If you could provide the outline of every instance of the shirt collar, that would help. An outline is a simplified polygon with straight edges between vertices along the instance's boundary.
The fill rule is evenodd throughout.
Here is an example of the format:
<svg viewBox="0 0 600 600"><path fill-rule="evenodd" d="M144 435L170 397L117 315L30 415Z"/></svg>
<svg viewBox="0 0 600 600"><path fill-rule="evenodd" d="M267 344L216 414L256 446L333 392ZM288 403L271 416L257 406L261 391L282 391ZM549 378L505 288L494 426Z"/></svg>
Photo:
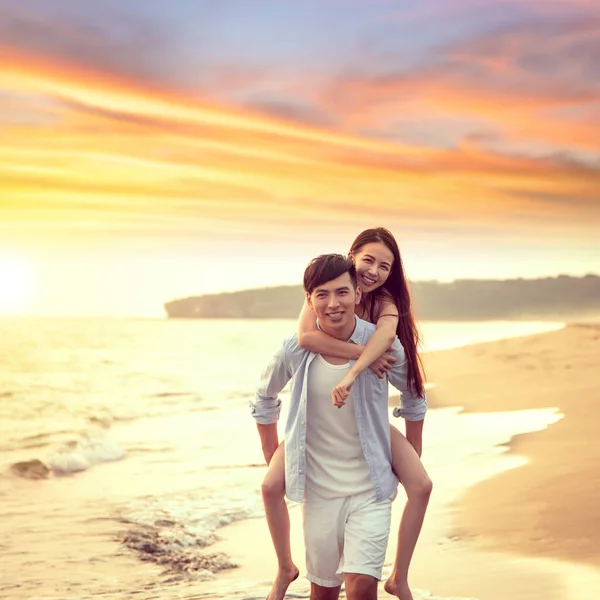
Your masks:
<svg viewBox="0 0 600 600"><path fill-rule="evenodd" d="M361 345L363 336L364 326L364 322L355 315L355 327L353 333L347 341L354 344ZM317 328L322 331L318 318L317 321Z"/></svg>

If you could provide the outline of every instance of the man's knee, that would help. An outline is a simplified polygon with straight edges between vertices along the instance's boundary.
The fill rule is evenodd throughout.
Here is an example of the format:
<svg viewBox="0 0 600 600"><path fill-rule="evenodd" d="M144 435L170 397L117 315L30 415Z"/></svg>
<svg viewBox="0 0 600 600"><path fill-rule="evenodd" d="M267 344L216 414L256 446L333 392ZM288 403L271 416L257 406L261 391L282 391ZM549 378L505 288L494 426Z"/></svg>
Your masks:
<svg viewBox="0 0 600 600"><path fill-rule="evenodd" d="M377 596L377 588L378 580L375 578L369 575L357 573L347 573L345 576L345 584L346 596L348 600L375 600Z"/></svg>
<svg viewBox="0 0 600 600"><path fill-rule="evenodd" d="M314 583L311 583L311 593L310 600L338 600L340 592L341 586L331 588L327 587L320 586Z"/></svg>

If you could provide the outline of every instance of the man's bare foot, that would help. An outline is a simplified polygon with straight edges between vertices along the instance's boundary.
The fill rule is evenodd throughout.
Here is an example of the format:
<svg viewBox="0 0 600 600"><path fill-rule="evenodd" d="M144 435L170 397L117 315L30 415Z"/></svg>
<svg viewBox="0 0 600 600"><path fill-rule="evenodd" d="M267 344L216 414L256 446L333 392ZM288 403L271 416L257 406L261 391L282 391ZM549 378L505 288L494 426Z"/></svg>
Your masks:
<svg viewBox="0 0 600 600"><path fill-rule="evenodd" d="M289 586L299 575L299 571L296 566L292 564L289 568L283 569L279 569L271 590L266 600L284 600L286 592Z"/></svg>
<svg viewBox="0 0 600 600"><path fill-rule="evenodd" d="M390 577L384 585L384 590L389 594L396 597L401 600L414 600L408 584L406 580L402 581Z"/></svg>

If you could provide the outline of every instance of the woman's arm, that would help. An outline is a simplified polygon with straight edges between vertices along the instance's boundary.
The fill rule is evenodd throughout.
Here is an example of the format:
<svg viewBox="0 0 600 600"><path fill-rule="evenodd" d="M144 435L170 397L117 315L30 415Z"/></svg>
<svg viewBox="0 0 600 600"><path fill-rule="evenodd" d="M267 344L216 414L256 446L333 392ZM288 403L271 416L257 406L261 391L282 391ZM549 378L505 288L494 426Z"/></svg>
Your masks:
<svg viewBox="0 0 600 600"><path fill-rule="evenodd" d="M381 315L377 322L377 328L369 340L363 351L350 371L354 374L354 379L374 362L389 350L396 336L396 329L398 321L398 316L391 313Z"/></svg>
<svg viewBox="0 0 600 600"><path fill-rule="evenodd" d="M303 348L316 353L354 360L358 360L363 350L362 346L348 342L338 340L324 333L317 328L315 314L305 301L299 318L298 333L298 344Z"/></svg>
<svg viewBox="0 0 600 600"><path fill-rule="evenodd" d="M398 321L398 312L397 308L393 302L385 302L379 311L380 316L377 321L377 328L371 337L360 356L348 373L332 391L332 398L335 405L339 407L343 406L357 377L361 373L389 350L396 336L396 329ZM377 370L376 372L381 378L384 375Z"/></svg>

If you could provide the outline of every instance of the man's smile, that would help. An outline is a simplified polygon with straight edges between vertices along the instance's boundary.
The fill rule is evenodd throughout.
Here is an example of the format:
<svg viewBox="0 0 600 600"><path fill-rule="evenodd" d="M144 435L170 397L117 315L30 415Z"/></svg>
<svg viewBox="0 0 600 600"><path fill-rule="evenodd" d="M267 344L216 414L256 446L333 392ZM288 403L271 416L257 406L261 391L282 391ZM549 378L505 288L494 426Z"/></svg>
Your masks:
<svg viewBox="0 0 600 600"><path fill-rule="evenodd" d="M337 311L335 312L330 312L326 313L326 315L330 320L335 321L340 321L344 315L344 311Z"/></svg>

